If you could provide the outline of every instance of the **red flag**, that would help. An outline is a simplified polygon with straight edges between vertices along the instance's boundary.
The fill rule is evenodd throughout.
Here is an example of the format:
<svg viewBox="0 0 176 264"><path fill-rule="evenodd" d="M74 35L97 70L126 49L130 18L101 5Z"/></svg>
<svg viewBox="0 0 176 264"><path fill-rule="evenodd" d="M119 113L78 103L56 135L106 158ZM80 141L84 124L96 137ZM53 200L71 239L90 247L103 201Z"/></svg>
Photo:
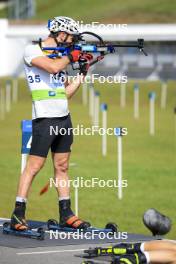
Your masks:
<svg viewBox="0 0 176 264"><path fill-rule="evenodd" d="M41 190L39 194L42 195L48 191L49 187L49 181Z"/></svg>

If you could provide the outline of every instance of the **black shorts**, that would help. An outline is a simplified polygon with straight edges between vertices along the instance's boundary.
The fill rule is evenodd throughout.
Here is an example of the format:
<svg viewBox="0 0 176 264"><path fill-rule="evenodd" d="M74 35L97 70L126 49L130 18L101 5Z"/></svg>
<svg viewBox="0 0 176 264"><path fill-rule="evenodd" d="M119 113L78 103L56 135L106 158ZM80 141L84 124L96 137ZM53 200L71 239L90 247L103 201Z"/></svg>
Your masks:
<svg viewBox="0 0 176 264"><path fill-rule="evenodd" d="M32 140L30 152L30 155L35 155L43 157L47 157L50 148L51 148L51 152L58 153L63 153L70 152L71 150L71 146L73 142L73 137L72 124L71 120L70 115L67 115L67 116L55 118L39 118L32 120Z"/></svg>

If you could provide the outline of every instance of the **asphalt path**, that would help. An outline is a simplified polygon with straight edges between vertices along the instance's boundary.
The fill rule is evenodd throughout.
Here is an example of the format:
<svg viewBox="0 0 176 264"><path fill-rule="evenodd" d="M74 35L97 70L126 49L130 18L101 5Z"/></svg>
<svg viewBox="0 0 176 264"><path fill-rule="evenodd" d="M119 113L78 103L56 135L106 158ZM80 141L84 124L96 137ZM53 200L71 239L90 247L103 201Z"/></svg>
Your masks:
<svg viewBox="0 0 176 264"><path fill-rule="evenodd" d="M42 241L34 239L2 234L2 226L3 222L10 219L2 219L1 217L0 222L0 264L47 264L82 264L83 260L79 255L83 254L83 251L91 247L100 246L104 247L114 243L125 242L137 242L142 241L153 240L154 238L149 236L145 236L136 234L129 234L127 241L117 240L105 240L103 241L99 239L93 240L89 240L83 239L79 240L66 240L62 241L61 239L49 239L49 232L46 233L46 239Z"/></svg>

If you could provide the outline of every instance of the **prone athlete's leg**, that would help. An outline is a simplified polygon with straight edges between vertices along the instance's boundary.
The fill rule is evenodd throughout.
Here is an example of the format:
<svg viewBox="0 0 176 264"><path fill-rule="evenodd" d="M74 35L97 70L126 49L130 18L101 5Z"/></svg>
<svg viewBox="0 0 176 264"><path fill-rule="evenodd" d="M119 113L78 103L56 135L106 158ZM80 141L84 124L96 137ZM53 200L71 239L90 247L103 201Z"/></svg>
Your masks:
<svg viewBox="0 0 176 264"><path fill-rule="evenodd" d="M149 263L153 263L152 264L156 263L160 263L167 264L167 263L172 264L176 264L176 252L172 250L168 251L170 250L161 250L159 251L152 251L148 252L150 261Z"/></svg>
<svg viewBox="0 0 176 264"><path fill-rule="evenodd" d="M163 252L163 250L167 251L167 250L171 251L172 250L176 252L176 242L169 241L165 240L156 240L154 241L144 242L142 246L144 251L158 251L162 250Z"/></svg>
<svg viewBox="0 0 176 264"><path fill-rule="evenodd" d="M168 251L162 250L164 251L155 251L145 252L141 253L141 252L130 254L122 254L115 257L113 262L111 263L117 264L121 263L122 264L144 264L176 264L176 255L175 251Z"/></svg>

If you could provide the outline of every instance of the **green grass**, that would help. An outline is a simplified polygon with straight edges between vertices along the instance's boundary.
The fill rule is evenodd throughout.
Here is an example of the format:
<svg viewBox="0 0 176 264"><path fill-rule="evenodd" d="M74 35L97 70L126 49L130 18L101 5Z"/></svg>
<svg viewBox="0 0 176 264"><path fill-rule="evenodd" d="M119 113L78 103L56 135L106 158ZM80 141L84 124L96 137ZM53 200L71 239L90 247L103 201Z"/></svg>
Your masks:
<svg viewBox="0 0 176 264"><path fill-rule="evenodd" d="M88 220L94 225L99 226L103 226L106 222L111 221L117 222L121 229L125 231L149 234L142 222L142 215L146 209L153 207L159 210L173 219L173 227L168 237L175 240L176 234L175 222L176 217L175 200L175 194L176 178L175 176L176 168L174 142L174 118L173 109L175 102L175 82L170 82L168 88L167 108L164 110L160 110L160 83L141 82L140 87L140 118L136 121L133 117L133 83L129 83L127 87L127 106L122 110L119 105L119 84L103 85L95 84L95 88L99 90L101 94L101 102L106 102L108 105L108 126L111 127L123 126L128 128L128 135L123 138L123 177L128 180L128 186L124 191L124 198L120 202L117 197L117 189L111 188L96 188L92 189L86 188L79 189L79 214L81 218ZM11 112L6 115L6 119L0 122L0 140L1 144L0 151L0 173L1 177L0 192L0 216L5 217L9 217L13 208L16 194L16 189L20 171L20 151L21 141L20 120L31 118L31 99L25 83L22 79L20 80L19 99L18 104L13 104ZM69 173L72 179L75 177L82 177L87 180L95 177L103 179L117 179L116 164L116 136L108 136L108 154L106 158L102 157L101 152L101 138L98 134L94 136L75 136L71 158L71 162L77 163L77 167L71 167ZM46 220L49 218L58 218L57 197L54 189L50 189L45 195L39 197L39 191L53 174L50 156L45 166L37 176L32 187L28 205L27 218ZM70 107L74 128L78 124L82 124L86 127L91 125L88 113L88 107L82 105L81 100L81 89L70 102ZM152 90L156 91L157 95L156 104L156 136L149 136L148 117L149 108L148 105L148 92ZM74 206L74 193L72 189L72 198Z"/></svg>

